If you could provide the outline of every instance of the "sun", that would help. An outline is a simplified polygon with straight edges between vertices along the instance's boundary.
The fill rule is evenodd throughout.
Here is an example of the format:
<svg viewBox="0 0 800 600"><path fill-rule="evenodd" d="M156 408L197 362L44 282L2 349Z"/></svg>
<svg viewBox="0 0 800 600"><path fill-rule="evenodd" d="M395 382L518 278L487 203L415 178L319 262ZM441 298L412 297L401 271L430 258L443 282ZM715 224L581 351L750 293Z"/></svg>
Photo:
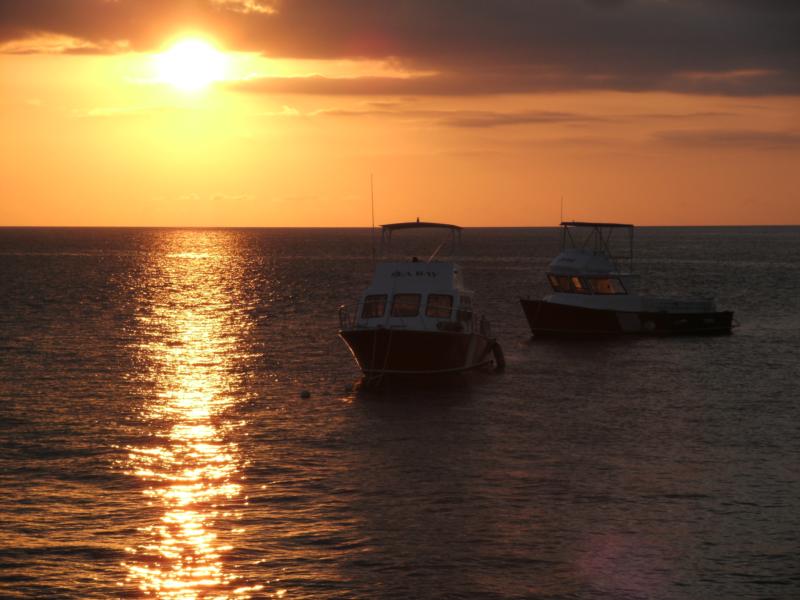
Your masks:
<svg viewBox="0 0 800 600"><path fill-rule="evenodd" d="M169 84L183 91L199 91L214 82L224 78L227 65L227 57L208 42L202 39L188 38L176 42L164 52L156 56L156 65L159 81Z"/></svg>

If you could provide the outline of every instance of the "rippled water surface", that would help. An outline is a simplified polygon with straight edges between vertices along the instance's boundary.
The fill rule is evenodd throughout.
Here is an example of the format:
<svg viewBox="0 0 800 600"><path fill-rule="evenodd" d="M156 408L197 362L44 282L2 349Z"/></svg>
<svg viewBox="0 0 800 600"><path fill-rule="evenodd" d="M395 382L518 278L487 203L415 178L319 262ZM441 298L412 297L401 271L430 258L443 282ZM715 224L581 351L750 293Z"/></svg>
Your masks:
<svg viewBox="0 0 800 600"><path fill-rule="evenodd" d="M461 265L506 352L507 372L372 392L352 391L359 372L337 333L337 306L354 301L371 276L369 230L0 229L0 596L15 598L665 598L800 598L800 228L664 228L637 231L637 267L651 292L715 294L721 308L734 309L741 326L729 337L532 342L517 298L545 294L544 268L558 248L556 230L465 230Z"/></svg>

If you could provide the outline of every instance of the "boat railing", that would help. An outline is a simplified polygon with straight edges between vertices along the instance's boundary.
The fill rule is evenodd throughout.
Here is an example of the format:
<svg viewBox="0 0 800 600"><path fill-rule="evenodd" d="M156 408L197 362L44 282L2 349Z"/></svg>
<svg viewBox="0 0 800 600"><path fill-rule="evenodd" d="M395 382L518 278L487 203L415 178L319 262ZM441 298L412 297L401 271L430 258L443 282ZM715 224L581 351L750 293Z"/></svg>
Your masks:
<svg viewBox="0 0 800 600"><path fill-rule="evenodd" d="M490 323L488 319L484 315L480 315L478 319L478 329L480 334L488 338L492 338L492 332Z"/></svg>
<svg viewBox="0 0 800 600"><path fill-rule="evenodd" d="M343 304L339 306L338 312L340 329L343 330L354 328L356 323L356 317L355 319L356 312L348 306Z"/></svg>

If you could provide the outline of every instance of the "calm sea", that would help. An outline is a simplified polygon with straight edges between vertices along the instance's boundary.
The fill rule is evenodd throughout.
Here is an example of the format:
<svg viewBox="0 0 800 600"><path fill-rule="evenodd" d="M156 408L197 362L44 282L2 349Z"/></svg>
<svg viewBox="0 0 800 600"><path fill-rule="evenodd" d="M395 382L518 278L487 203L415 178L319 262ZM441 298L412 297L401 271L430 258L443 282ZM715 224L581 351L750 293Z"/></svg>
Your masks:
<svg viewBox="0 0 800 600"><path fill-rule="evenodd" d="M423 388L351 391L360 373L337 334L337 306L354 301L371 276L369 230L0 229L0 596L12 598L469 598L654 599L799 598L800 589L800 228L744 228L645 228L637 230L637 265L645 287L656 294L710 294L742 324L731 336L590 341L531 341L517 298L545 294L544 268L559 248L555 229L467 229L463 236L463 269L506 352L507 368L504 374L478 374Z"/></svg>

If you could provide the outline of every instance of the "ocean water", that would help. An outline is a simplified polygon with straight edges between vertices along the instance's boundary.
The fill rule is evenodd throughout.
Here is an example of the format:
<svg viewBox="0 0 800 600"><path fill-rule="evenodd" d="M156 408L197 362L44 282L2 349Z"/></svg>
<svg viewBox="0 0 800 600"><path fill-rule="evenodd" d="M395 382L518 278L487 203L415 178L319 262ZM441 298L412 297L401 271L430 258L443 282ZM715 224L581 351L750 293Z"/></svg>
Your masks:
<svg viewBox="0 0 800 600"><path fill-rule="evenodd" d="M337 306L354 301L371 276L369 230L0 229L0 596L11 598L463 598L622 599L799 598L800 584L800 228L746 228L644 228L637 230L637 270L652 293L716 295L719 307L733 310L740 325L731 336L585 341L531 340L518 298L545 294L544 269L559 247L556 229L467 229L463 235L462 268L505 351L508 369L435 384L365 392L351 388L360 373L337 334Z"/></svg>

